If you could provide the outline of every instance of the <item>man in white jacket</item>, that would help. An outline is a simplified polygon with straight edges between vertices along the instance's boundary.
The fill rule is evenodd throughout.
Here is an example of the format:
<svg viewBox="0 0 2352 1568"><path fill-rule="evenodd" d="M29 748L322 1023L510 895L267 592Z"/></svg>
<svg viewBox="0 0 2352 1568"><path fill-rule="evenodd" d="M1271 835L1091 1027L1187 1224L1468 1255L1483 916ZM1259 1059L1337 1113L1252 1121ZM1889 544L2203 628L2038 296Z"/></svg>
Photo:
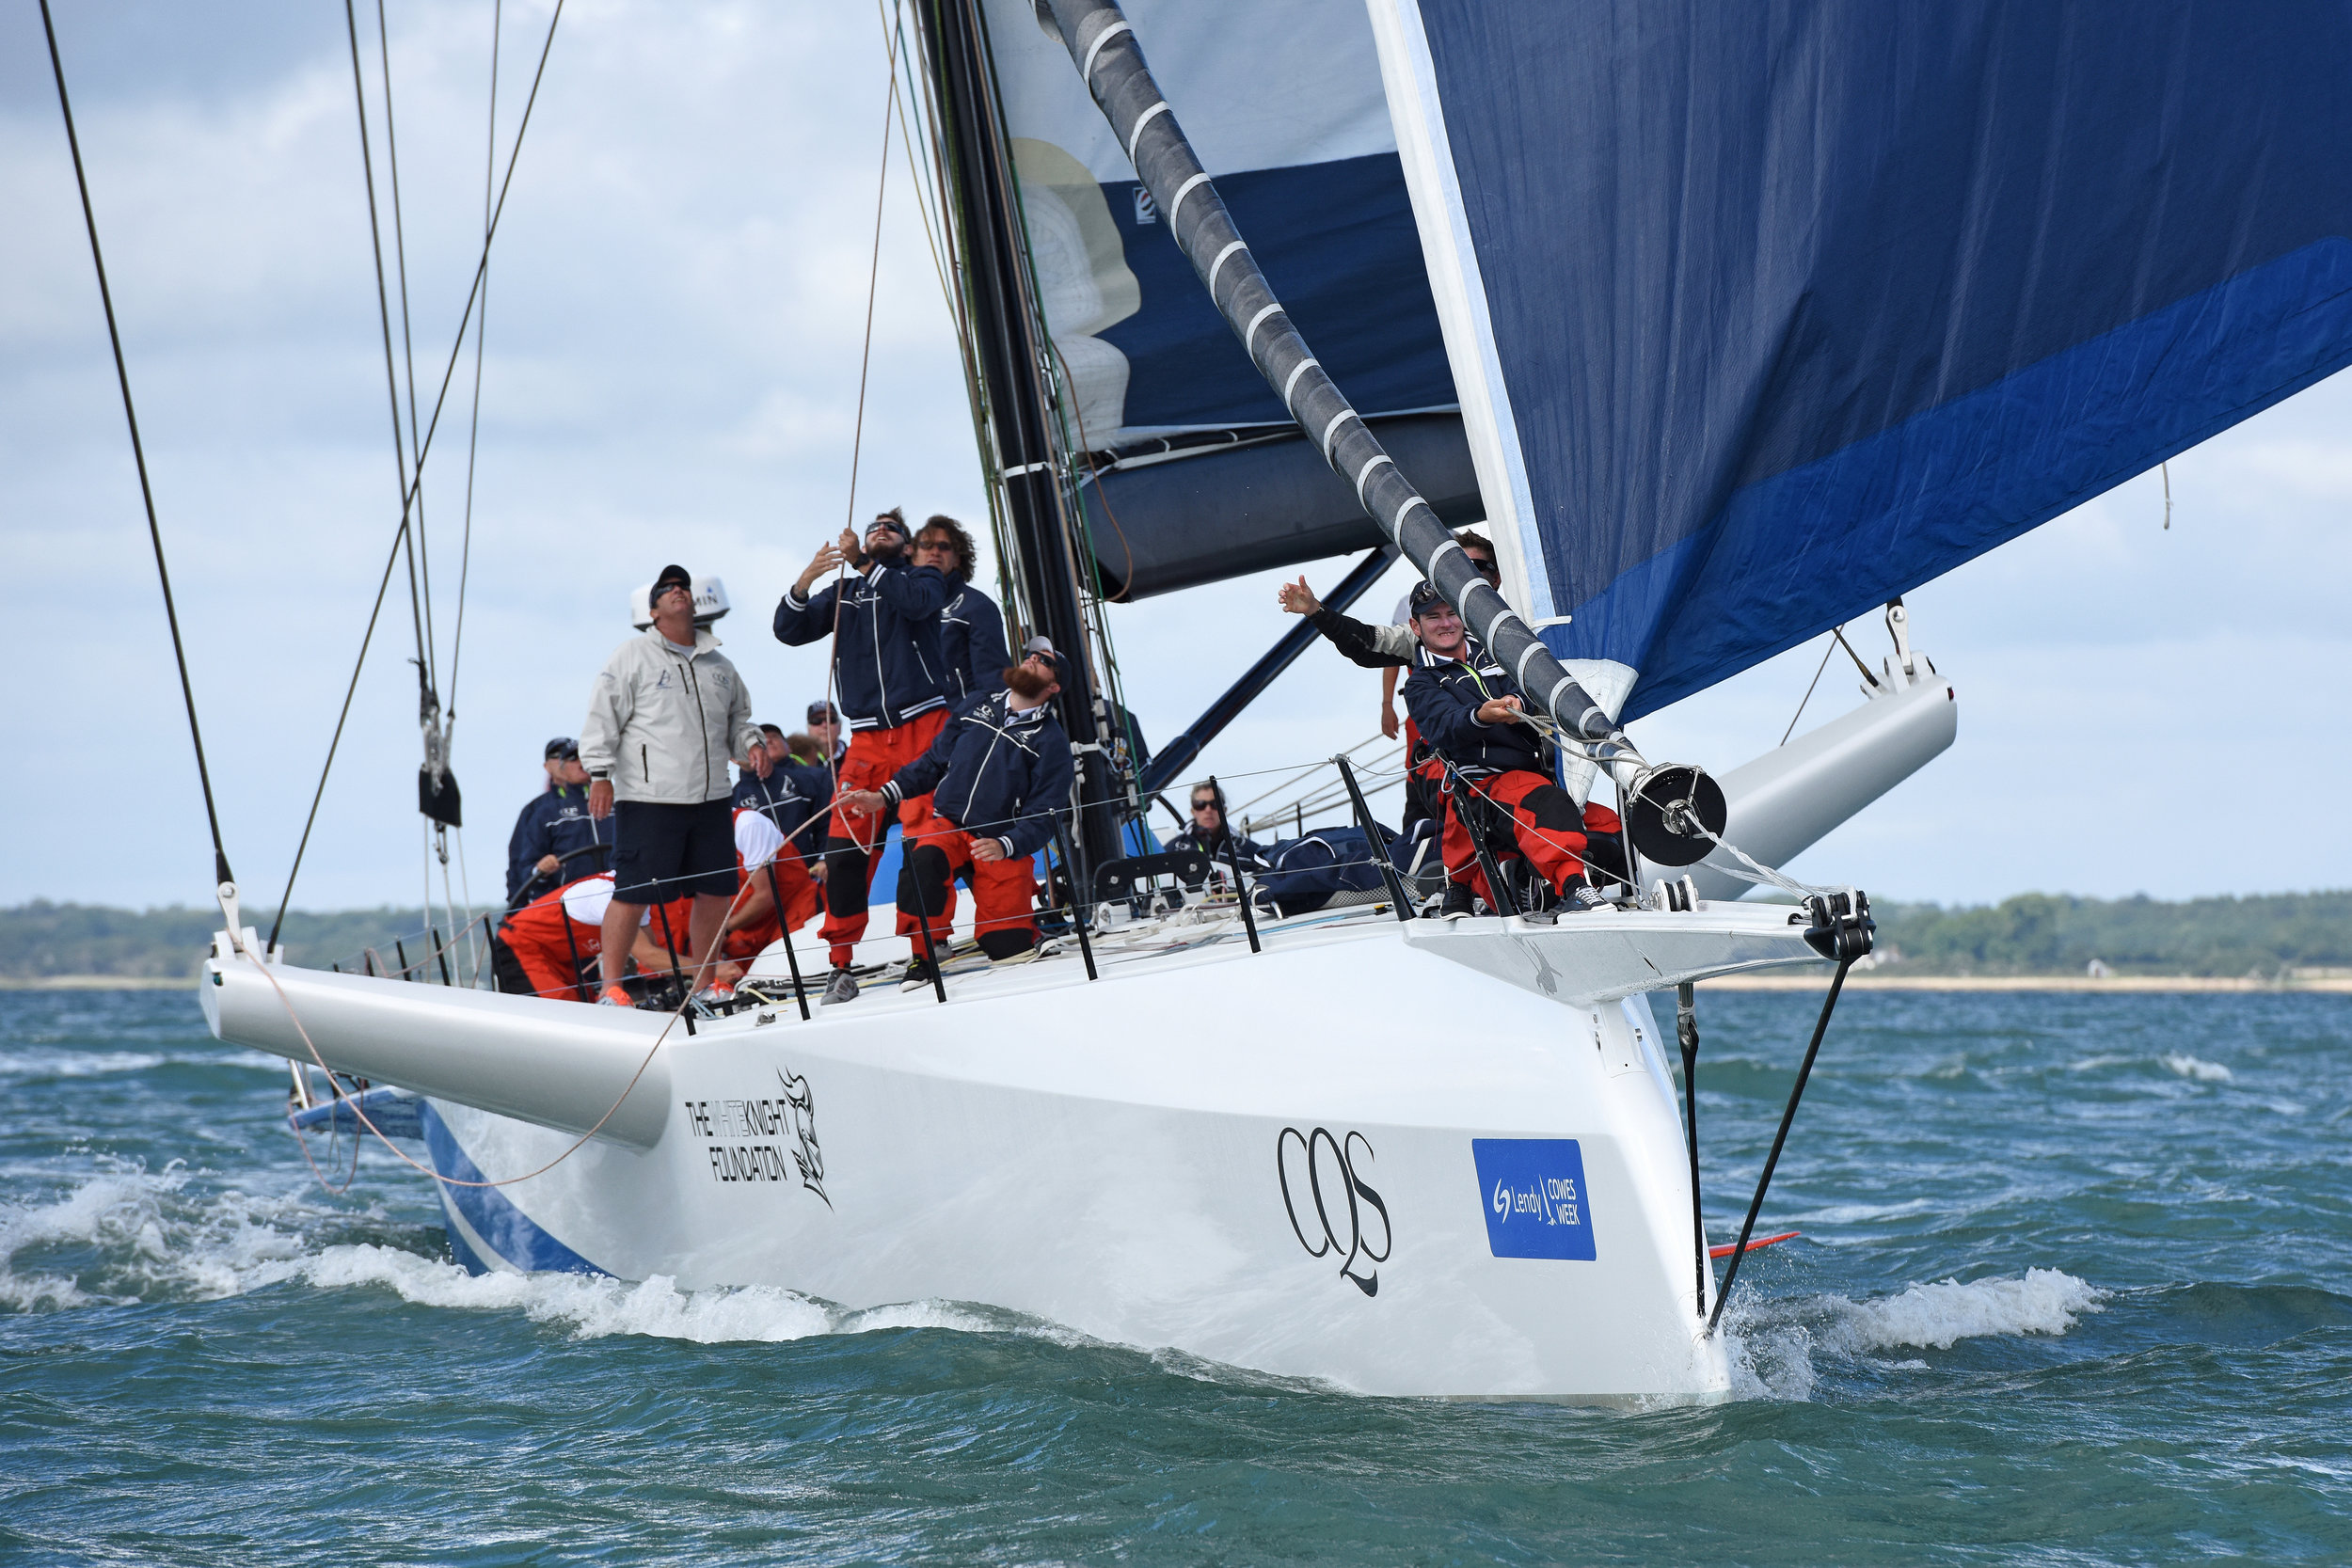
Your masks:
<svg viewBox="0 0 2352 1568"><path fill-rule="evenodd" d="M591 780L588 809L596 819L613 818L615 892L603 922L602 1004L630 1006L620 969L645 907L693 895L690 944L698 987L737 885L729 762L737 759L764 778L771 767L742 681L711 631L695 626L691 579L682 567L669 564L656 579L650 596L653 629L622 644L596 681L579 748Z"/></svg>

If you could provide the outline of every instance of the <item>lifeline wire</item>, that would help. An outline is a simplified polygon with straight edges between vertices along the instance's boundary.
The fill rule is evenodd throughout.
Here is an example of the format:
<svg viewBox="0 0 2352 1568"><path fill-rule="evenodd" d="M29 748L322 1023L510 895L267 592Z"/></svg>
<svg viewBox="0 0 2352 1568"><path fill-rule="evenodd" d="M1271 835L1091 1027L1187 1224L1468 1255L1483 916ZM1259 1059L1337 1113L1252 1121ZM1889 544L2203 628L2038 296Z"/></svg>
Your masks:
<svg viewBox="0 0 2352 1568"><path fill-rule="evenodd" d="M168 624L215 857L215 881L222 890L232 890L234 879L226 856L179 624L118 325L48 0L39 2L90 245ZM242 940L233 929L229 933L233 945Z"/></svg>

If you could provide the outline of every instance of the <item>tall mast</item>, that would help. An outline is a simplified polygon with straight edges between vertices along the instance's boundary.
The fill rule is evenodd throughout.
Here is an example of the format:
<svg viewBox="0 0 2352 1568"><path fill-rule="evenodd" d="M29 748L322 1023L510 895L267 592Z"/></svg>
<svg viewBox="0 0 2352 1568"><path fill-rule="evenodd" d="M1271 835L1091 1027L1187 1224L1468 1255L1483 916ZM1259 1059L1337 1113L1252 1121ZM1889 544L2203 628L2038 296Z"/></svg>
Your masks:
<svg viewBox="0 0 2352 1568"><path fill-rule="evenodd" d="M988 60L977 0L931 0L917 8L941 129L959 257L965 270L971 344L994 452L981 454L1002 487L1014 559L1008 563L1037 623L1030 630L1049 637L1067 658L1073 674L1059 700L1061 719L1074 744L1080 813L1077 845L1082 873L1121 853L1119 786L1101 747L1104 732L1077 562L1062 512L1060 489L1065 466L1042 369L1047 356L1027 287L1018 196Z"/></svg>

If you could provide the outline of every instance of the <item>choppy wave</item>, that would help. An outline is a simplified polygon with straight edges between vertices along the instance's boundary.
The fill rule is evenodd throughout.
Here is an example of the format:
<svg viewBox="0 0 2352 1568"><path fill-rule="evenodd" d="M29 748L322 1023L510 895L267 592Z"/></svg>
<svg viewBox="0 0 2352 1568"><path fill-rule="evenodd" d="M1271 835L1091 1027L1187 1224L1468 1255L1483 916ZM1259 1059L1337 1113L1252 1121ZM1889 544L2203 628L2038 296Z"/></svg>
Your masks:
<svg viewBox="0 0 2352 1568"><path fill-rule="evenodd" d="M214 1299L244 1291L259 1269L301 1256L310 1245L308 1229L319 1220L349 1221L348 1213L327 1212L303 1196L259 1196L233 1189L191 1191L192 1171L177 1160L157 1172L120 1163L47 1203L0 1206L0 1306L20 1310L52 1310L97 1303L121 1304L156 1299Z"/></svg>
<svg viewBox="0 0 2352 1568"><path fill-rule="evenodd" d="M1061 1336L1062 1332L1007 1312L927 1300L850 1310L772 1286L684 1290L663 1275L632 1284L609 1277L557 1274L471 1275L454 1263L379 1242L336 1242L321 1234L354 1223L350 1212L324 1208L309 1195L266 1196L197 1183L197 1174L178 1161L156 1173L126 1165L88 1179L47 1204L0 1206L0 1310L52 1311L100 1304L217 1299L292 1281L325 1290L380 1287L415 1305L453 1309L518 1311L533 1322L565 1326L580 1338L633 1335L707 1343L791 1340L814 1336L916 1328Z"/></svg>
<svg viewBox="0 0 2352 1568"><path fill-rule="evenodd" d="M2233 1080L2234 1075L2227 1066L2183 1053L2168 1053L2159 1059L2167 1069L2179 1076L2199 1082L2213 1083L2228 1083Z"/></svg>
<svg viewBox="0 0 2352 1568"><path fill-rule="evenodd" d="M1811 1398L1818 1377L1812 1354L1818 1349L1851 1357L1900 1349L1947 1350L1963 1339L2005 1336L2060 1336L2072 1329L2084 1314L2101 1311L2110 1293L2061 1270L2030 1267L2023 1275L1914 1284L1896 1294L1855 1301L1840 1295L1740 1303L1725 1317L1731 1338L1735 1393L1745 1398L1801 1400ZM1914 1359L1891 1364L1895 1369L1926 1367L1927 1363Z"/></svg>

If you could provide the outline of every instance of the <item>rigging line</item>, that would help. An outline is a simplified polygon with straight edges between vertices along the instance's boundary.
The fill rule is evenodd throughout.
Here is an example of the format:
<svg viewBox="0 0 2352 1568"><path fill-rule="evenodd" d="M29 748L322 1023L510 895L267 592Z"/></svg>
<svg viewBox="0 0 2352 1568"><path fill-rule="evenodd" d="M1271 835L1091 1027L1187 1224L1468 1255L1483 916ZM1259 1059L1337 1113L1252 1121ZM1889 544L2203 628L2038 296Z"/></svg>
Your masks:
<svg viewBox="0 0 2352 1568"><path fill-rule="evenodd" d="M368 202L373 260L388 385L388 401L391 420L398 483L404 498L396 546L407 541L411 487L399 402L399 385L391 340L387 286L381 253L380 225L373 170L372 142L365 112L363 77L358 39L354 0L344 0L363 164L363 176ZM412 545L410 565L412 606L415 589ZM418 639L421 645L421 622L418 622Z"/></svg>
<svg viewBox="0 0 2352 1568"><path fill-rule="evenodd" d="M932 232L930 213L922 198L927 171L916 153L909 124L906 102L894 93L893 102L896 106L901 141L915 186L916 198L915 203L929 249L945 295L949 293L945 264L938 243ZM878 16L882 27L886 58L891 58L894 81L898 67L897 50L894 46L891 14L889 0L877 0ZM903 27L898 34L899 46L903 45Z"/></svg>
<svg viewBox="0 0 2352 1568"><path fill-rule="evenodd" d="M470 326L477 297L484 285L491 245L513 179L565 0L557 0L534 74L493 210L490 225L452 349L447 359L431 418L426 420L423 438L419 448L420 464L429 455L451 384L461 355L464 337ZM421 475L404 492L402 519L405 524Z"/></svg>
<svg viewBox="0 0 2352 1568"><path fill-rule="evenodd" d="M1842 636L1842 624L1832 631L1837 644L1845 649L1868 685L1874 689L1882 684L1867 665Z"/></svg>
<svg viewBox="0 0 2352 1568"><path fill-rule="evenodd" d="M861 463L863 421L870 367L871 330L878 290L880 250L883 228L893 113L898 98L897 56L891 56L884 110L874 233L853 437L845 531L855 530L855 497ZM828 657L827 700L833 711L837 735L844 717L838 704L838 670L840 656L840 621L844 604L848 560L846 556L837 567L834 587L834 625ZM838 747L828 747L828 768L836 798L839 792ZM887 835L888 823L877 816L877 831L868 853L879 852ZM848 816L839 818L845 829L850 825Z"/></svg>
<svg viewBox="0 0 2352 1568"><path fill-rule="evenodd" d="M516 142L512 147L482 255L454 344L448 360L434 414L419 450L420 462L429 453L440 413L472 313L475 294L484 284L490 245L516 166L537 92L542 81L564 0L557 0L518 128ZM328 775L372 640L393 565L397 564L408 527L408 507L414 492L405 484L402 514L396 528L391 555L386 568L335 731L286 887L285 897L289 900ZM356 21L351 14L351 0L346 0L347 24L353 35L355 75L358 79L356 34ZM396 436L396 460L405 456L397 438L398 408L396 400L392 404ZM278 921L281 925L287 905L281 901ZM379 252L378 266L380 301L382 286ZM366 143L363 135L363 162L366 154ZM373 214L373 184L370 188ZM385 329L389 345L389 324Z"/></svg>
<svg viewBox="0 0 2352 1568"><path fill-rule="evenodd" d="M40 7L101 295L167 620L215 853L216 883L227 890L234 881L226 854L170 582L115 311L51 14L49 0L40 0ZM237 931L229 932L232 944L240 941Z"/></svg>
<svg viewBox="0 0 2352 1568"><path fill-rule="evenodd" d="M1826 668L1827 663L1837 643L1834 641L1825 645L1822 658L1782 738L1780 745L1786 745ZM1836 629L1842 633L1842 624Z"/></svg>
<svg viewBox="0 0 2352 1568"><path fill-rule="evenodd" d="M462 637L469 567L471 514L473 503L485 337L486 333L487 280L485 268L482 283L480 309L475 326L476 342L461 542L461 562L455 622L452 646L452 677L448 699L448 721L453 729L462 647ZM502 0L494 0L493 45L490 72L488 123L485 152L485 240L487 244L496 175L496 135L500 50L502 33Z"/></svg>
<svg viewBox="0 0 2352 1568"><path fill-rule="evenodd" d="M436 639L432 623L428 539L421 486L421 466L416 457L417 420L411 314L405 260L405 222L400 193L385 0L376 0L379 38L379 57L387 135L388 174L394 214L396 277L402 311L402 351L405 372L411 467L419 479L412 546L417 560L411 565L412 617L418 617L420 683L429 691L437 690ZM421 612L417 602L422 578Z"/></svg>
<svg viewBox="0 0 2352 1568"><path fill-rule="evenodd" d="M860 383L853 429L853 442L845 528L855 527L855 495L861 460L863 421L870 366L871 331L878 291L880 251L883 228L893 113L898 98L897 60L895 55L891 60L882 142L882 163L878 182L876 214L861 360Z"/></svg>
<svg viewBox="0 0 2352 1568"><path fill-rule="evenodd" d="M348 717L395 565L399 562L407 526L405 518L397 531L379 581L379 586L314 793L264 951L274 949L284 919Z"/></svg>

